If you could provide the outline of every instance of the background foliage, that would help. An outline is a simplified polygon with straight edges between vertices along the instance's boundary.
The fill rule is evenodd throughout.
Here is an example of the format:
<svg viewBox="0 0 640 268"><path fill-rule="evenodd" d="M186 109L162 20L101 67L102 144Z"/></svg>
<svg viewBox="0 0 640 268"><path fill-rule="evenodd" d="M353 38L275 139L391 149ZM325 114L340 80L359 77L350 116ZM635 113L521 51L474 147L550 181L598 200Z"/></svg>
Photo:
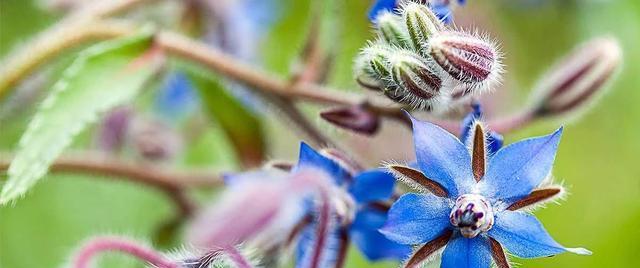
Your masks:
<svg viewBox="0 0 640 268"><path fill-rule="evenodd" d="M556 163L554 174L557 180L563 181L571 193L562 206L551 205L537 214L552 235L569 246L585 246L595 253L589 257L566 254L552 258L516 261L526 267L626 267L637 262L640 236L640 168L639 164L640 141L637 137L640 114L640 92L637 88L640 83L640 49L637 45L640 31L640 2L633 0L590 0L556 1L472 0L467 7L456 10L456 23L465 27L477 27L488 32L502 44L506 56L507 76L505 86L489 97L498 98L489 114L498 115L519 107L535 81L554 60L568 51L576 44L594 36L609 34L619 38L623 46L625 67L602 101L579 120L567 125ZM90 179L79 175L48 175L29 195L14 206L0 208L0 268L56 267L64 263L70 252L87 236L104 233L128 234L137 237L153 237L173 212L171 205L160 193L123 182L111 180ZM286 74L304 39L309 1L282 0L282 16L262 47L267 69ZM59 17L41 10L35 1L0 0L0 55L5 55L24 40L55 22ZM331 84L344 88L357 89L351 75L351 60L370 35L370 27L365 15L370 2L363 0L349 0L340 14L347 23L342 30L336 68L331 75ZM233 166L233 155L224 153L230 146L223 144L220 132L215 126L200 140L190 142L182 161L184 165L203 165L229 168ZM296 151L295 135L269 117L266 125L269 155L275 158L292 159ZM18 139L35 107L18 117L0 118L0 151L16 149ZM507 143L526 136L545 134L563 121L541 123L507 136ZM111 256L102 267L127 267L128 260ZM69 63L75 54L70 54L51 66L51 72L56 73ZM364 260L352 249L349 267L362 267ZM86 134L74 146L85 146L92 143ZM174 246L170 240L161 245L167 248ZM381 264L375 267L393 267L393 264ZM332 132L333 135L349 136L342 133Z"/></svg>

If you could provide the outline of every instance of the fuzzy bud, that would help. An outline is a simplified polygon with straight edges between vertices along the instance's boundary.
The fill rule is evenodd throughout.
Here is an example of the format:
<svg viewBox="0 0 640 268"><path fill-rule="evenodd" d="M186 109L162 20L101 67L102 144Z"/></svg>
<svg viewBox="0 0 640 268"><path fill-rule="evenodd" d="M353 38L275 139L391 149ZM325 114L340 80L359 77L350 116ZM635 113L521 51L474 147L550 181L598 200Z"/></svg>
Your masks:
<svg viewBox="0 0 640 268"><path fill-rule="evenodd" d="M475 84L495 80L499 77L501 70L500 57L495 45L485 41L477 37L456 32L446 32L437 36L430 40L430 54L437 64L454 79L467 84Z"/></svg>
<svg viewBox="0 0 640 268"><path fill-rule="evenodd" d="M416 51L423 55L427 55L429 42L429 39L445 27L442 23L430 9L430 8L425 5L414 3L410 3L403 7L402 14L405 22L411 43Z"/></svg>
<svg viewBox="0 0 640 268"><path fill-rule="evenodd" d="M390 12L386 11L377 16L376 21L377 31L379 38L389 45L396 46L401 48L410 49L411 45L409 42L409 37L404 29L399 17Z"/></svg>
<svg viewBox="0 0 640 268"><path fill-rule="evenodd" d="M356 79L360 85L366 88L374 90L383 90L390 85L384 82L390 77L391 71L389 61L392 52L389 47L381 44L373 44L362 50L362 51L356 60L355 69Z"/></svg>
<svg viewBox="0 0 640 268"><path fill-rule="evenodd" d="M589 102L603 90L605 84L613 76L620 65L622 57L621 49L618 43L615 39L607 38L598 38L587 43L574 51L560 62L546 74L534 92L537 103L537 108L536 113L539 115L556 115L574 110Z"/></svg>
<svg viewBox="0 0 640 268"><path fill-rule="evenodd" d="M403 97L401 101L419 108L425 108L429 107L433 98L439 95L442 84L442 80L428 64L420 57L412 53L403 53L393 57L391 61L392 69L392 78L399 88L395 93Z"/></svg>

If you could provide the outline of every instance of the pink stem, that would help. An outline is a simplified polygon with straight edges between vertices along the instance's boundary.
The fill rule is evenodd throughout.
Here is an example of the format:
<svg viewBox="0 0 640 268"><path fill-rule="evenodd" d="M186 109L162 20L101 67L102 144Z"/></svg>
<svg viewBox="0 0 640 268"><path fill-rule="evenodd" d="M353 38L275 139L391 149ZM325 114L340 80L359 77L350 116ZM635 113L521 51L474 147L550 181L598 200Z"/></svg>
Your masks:
<svg viewBox="0 0 640 268"><path fill-rule="evenodd" d="M223 249L225 253L234 264L239 268L253 268L253 264L252 266L249 261L243 256L241 252L240 252L233 246L228 246Z"/></svg>
<svg viewBox="0 0 640 268"><path fill-rule="evenodd" d="M97 237L86 243L80 250L74 258L72 267L77 268L89 268L92 260L98 254L110 251L117 251L126 253L147 262L155 267L162 268L180 268L177 264L167 259L159 253L154 250L138 244L137 242L117 237Z"/></svg>

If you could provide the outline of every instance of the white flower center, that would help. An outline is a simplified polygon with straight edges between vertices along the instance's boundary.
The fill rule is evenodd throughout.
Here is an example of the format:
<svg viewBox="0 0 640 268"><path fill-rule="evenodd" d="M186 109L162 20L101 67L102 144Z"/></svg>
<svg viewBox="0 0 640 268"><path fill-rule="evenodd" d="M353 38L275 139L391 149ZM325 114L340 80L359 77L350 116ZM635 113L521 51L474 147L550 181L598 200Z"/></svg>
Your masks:
<svg viewBox="0 0 640 268"><path fill-rule="evenodd" d="M472 238L483 232L490 230L494 222L494 215L493 210L489 202L482 196L475 194L465 194L458 197L454 206L450 214L450 220L451 224L459 229L464 237L468 238Z"/></svg>

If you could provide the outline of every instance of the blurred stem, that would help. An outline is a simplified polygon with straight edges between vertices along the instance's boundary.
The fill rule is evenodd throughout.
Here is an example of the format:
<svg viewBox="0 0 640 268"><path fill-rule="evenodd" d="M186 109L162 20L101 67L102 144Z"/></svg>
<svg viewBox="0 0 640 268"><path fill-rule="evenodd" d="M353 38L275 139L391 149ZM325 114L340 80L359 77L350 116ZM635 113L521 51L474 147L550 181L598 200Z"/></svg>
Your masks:
<svg viewBox="0 0 640 268"><path fill-rule="evenodd" d="M41 65L51 58L62 53L62 52L89 42L115 38L130 33L132 29L122 24L112 23L101 23L96 21L128 10L149 0L119 0L117 1L98 1L77 10L47 30L41 33L17 51L9 55L8 59L3 60L0 69L0 99L4 97L13 87Z"/></svg>
<svg viewBox="0 0 640 268"><path fill-rule="evenodd" d="M170 55L180 57L201 64L211 70L254 89L280 97L287 100L304 100L316 103L334 105L347 106L360 105L365 102L368 110L377 115L401 121L407 125L411 124L403 111L403 107L386 101L382 103L362 95L349 93L326 87L313 82L301 81L294 83L278 78L274 75L257 69L219 50L200 42L179 34L165 31L160 31L155 38L156 45ZM81 42L120 37L135 33L138 28L120 22L108 21L94 22L86 25L46 34L30 44L18 55L11 58L0 70L0 99L5 95L13 86L49 59ZM487 122L497 131L505 133L522 126L538 118L529 113L522 113L492 121ZM459 133L458 122L435 120L435 122L453 133Z"/></svg>
<svg viewBox="0 0 640 268"><path fill-rule="evenodd" d="M79 154L64 156L56 160L50 167L50 172L65 172L95 174L103 175L150 186L158 189L166 193L168 197L172 199L180 213L180 216L190 216L193 211L194 205L185 193L186 188L197 187L211 187L223 185L223 181L221 177L216 174L212 174L209 172L183 172L172 170L167 170L154 165L135 165L111 156L92 153ZM12 158L7 154L3 154L0 158L0 171L5 171L9 168Z"/></svg>

